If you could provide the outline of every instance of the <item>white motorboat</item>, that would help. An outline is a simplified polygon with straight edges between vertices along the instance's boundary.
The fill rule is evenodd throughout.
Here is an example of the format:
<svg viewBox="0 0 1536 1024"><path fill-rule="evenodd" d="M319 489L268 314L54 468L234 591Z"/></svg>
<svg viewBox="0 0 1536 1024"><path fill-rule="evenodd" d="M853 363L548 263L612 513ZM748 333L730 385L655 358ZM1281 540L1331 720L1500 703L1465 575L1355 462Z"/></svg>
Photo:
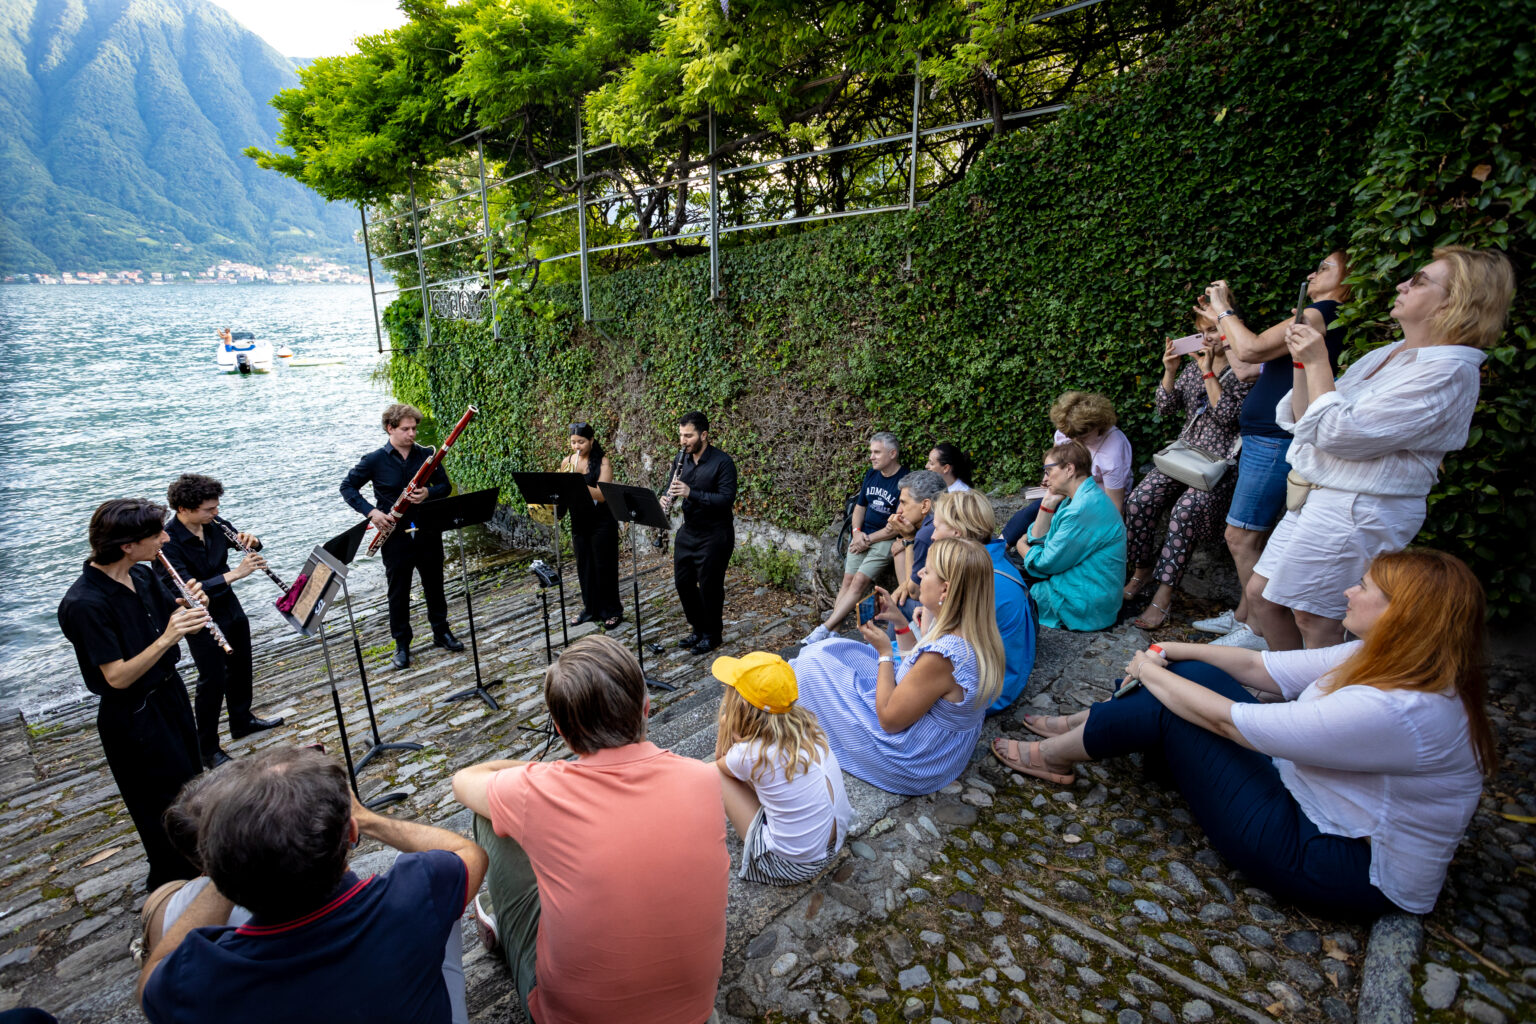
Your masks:
<svg viewBox="0 0 1536 1024"><path fill-rule="evenodd" d="M274 350L270 342L259 339L250 331L235 331L225 328L218 332L219 340L217 347L216 361L221 372L247 375L253 373L267 373L273 368Z"/></svg>

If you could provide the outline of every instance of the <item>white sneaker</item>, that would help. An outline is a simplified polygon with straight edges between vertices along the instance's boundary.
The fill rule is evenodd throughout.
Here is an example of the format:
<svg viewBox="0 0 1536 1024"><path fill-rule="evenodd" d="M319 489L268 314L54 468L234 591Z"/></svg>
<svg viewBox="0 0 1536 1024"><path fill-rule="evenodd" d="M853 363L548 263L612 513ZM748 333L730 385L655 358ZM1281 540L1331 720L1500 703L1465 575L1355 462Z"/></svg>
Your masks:
<svg viewBox="0 0 1536 1024"><path fill-rule="evenodd" d="M1193 628L1200 631L1221 635L1229 633L1236 629L1240 624L1235 618L1235 609L1230 609L1214 617L1198 620L1191 623Z"/></svg>
<svg viewBox="0 0 1536 1024"><path fill-rule="evenodd" d="M831 631L824 625L819 624L815 629L801 640L801 644L807 646L815 644L829 639L832 635Z"/></svg>
<svg viewBox="0 0 1536 1024"><path fill-rule="evenodd" d="M472 904L474 911L478 936L483 947L488 952L494 954L499 950L499 929L497 920L489 899L489 893L479 893Z"/></svg>
<svg viewBox="0 0 1536 1024"><path fill-rule="evenodd" d="M1238 628L1227 634L1209 642L1213 646L1225 646L1238 647L1256 651L1267 651L1268 647L1264 639L1254 634L1247 624L1242 624Z"/></svg>

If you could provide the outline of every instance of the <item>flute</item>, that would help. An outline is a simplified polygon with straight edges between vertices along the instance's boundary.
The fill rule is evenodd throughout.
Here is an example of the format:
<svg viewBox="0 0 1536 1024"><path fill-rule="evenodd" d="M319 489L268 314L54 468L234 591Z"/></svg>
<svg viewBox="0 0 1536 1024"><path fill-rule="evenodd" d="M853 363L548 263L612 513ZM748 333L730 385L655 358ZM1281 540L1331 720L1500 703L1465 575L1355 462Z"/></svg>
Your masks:
<svg viewBox="0 0 1536 1024"><path fill-rule="evenodd" d="M218 525L233 546L243 557L253 553L254 549L248 548L240 541L238 532L229 523L222 519L216 517L213 522ZM290 588L269 568L263 565L262 570L270 580L286 593Z"/></svg>
<svg viewBox="0 0 1536 1024"><path fill-rule="evenodd" d="M202 603L194 596L186 583L162 551L157 556L167 571L177 590L189 608L196 607L203 607ZM227 639L210 615L205 627L218 645L226 653L234 653Z"/></svg>

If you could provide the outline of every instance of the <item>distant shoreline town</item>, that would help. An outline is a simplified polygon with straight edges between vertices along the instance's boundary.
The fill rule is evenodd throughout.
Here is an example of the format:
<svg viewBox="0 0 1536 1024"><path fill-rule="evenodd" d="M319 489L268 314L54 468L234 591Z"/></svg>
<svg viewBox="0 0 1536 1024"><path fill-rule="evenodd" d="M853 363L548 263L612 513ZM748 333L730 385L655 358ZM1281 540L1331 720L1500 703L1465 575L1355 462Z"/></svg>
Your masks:
<svg viewBox="0 0 1536 1024"><path fill-rule="evenodd" d="M367 284L368 278L348 266L311 257L299 257L294 264L280 263L268 268L224 260L202 271L145 271L138 269L107 271L63 271L58 274L30 273L9 274L0 279L5 284L72 285L106 285L115 286L189 284L234 285L255 284L270 285L293 284Z"/></svg>

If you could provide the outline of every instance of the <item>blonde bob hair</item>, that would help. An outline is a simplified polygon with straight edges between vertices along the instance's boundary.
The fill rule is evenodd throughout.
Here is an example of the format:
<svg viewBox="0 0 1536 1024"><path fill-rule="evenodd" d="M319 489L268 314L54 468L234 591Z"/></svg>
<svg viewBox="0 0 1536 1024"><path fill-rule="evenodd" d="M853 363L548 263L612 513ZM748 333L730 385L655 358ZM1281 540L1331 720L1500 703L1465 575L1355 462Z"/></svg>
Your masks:
<svg viewBox="0 0 1536 1024"><path fill-rule="evenodd" d="M1462 345L1483 349L1491 347L1502 334L1516 285L1514 269L1507 256L1498 249L1473 249L1461 246L1435 248L1433 258L1448 265L1446 303L1429 322L1439 344Z"/></svg>
<svg viewBox="0 0 1536 1024"><path fill-rule="evenodd" d="M979 491L973 489L968 491L948 492L939 496L934 507L935 522L940 522L967 538L983 545L991 541L996 532L996 519L994 510L989 499Z"/></svg>
<svg viewBox="0 0 1536 1024"><path fill-rule="evenodd" d="M1117 423L1117 415L1113 403L1103 394L1074 391L1066 391L1053 403L1049 411L1049 418L1057 430L1074 440L1113 428Z"/></svg>
<svg viewBox="0 0 1536 1024"><path fill-rule="evenodd" d="M739 742L758 743L756 758L749 771L750 781L758 782L771 775L775 762L781 766L785 780L792 780L798 774L809 771L811 765L820 762L829 749L827 740L814 713L797 703L784 713L771 713L752 705L731 685L723 687L718 717L717 759L723 756L731 745Z"/></svg>
<svg viewBox="0 0 1536 1024"><path fill-rule="evenodd" d="M979 679L977 702L983 707L990 706L1002 689L1004 678L1004 649L996 621L993 562L985 549L979 542L963 538L945 538L934 542L929 550L927 568L940 580L949 584L948 596L936 610L935 621L926 629L927 639L956 633L969 644L977 659Z"/></svg>

